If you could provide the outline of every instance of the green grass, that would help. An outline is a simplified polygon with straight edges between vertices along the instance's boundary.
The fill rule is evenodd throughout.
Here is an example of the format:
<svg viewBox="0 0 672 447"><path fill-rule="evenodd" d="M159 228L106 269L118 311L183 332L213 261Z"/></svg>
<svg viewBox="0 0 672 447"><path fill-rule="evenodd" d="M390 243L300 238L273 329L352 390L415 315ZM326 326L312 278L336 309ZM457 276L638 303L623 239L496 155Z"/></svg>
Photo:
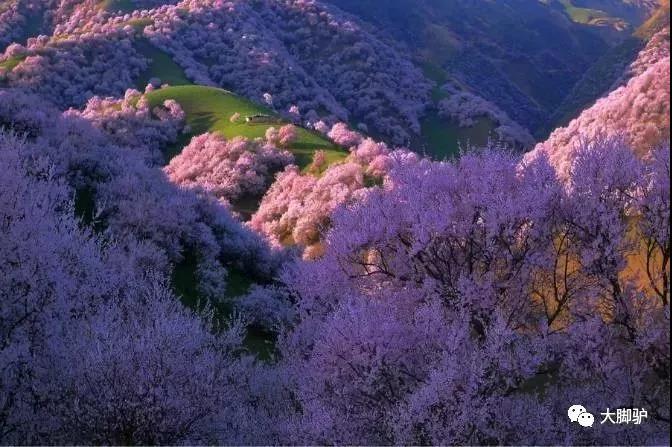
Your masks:
<svg viewBox="0 0 672 447"><path fill-rule="evenodd" d="M494 123L489 118L479 118L472 127L462 128L456 123L441 117L435 111L427 114L421 121L421 135L412 142L412 147L425 149L423 154L439 160L454 158L459 155L460 148L469 145L483 146L487 144L490 136L495 127ZM438 64L424 59L420 65L425 76L436 83L431 92L432 103L437 104L442 100L450 97L450 93L440 88L449 81L455 85L462 85L458 80L450 78L448 72Z"/></svg>
<svg viewBox="0 0 672 447"><path fill-rule="evenodd" d="M439 66L443 65L459 54L461 44L457 36L455 36L449 27L444 26L432 23L429 23L424 30L424 42L426 47L419 51L422 60Z"/></svg>
<svg viewBox="0 0 672 447"><path fill-rule="evenodd" d="M456 123L438 116L437 112L431 112L422 119L421 136L413 142L412 146L424 148L425 154L435 159L455 158L459 153L460 147L470 144L480 146L485 145L495 126L492 121L486 118L478 119L473 127L462 128ZM426 61L420 65L426 77L436 82L431 92L431 98L434 104L438 104L443 99L447 98L451 95L441 88L449 79L447 72L437 64Z"/></svg>
<svg viewBox="0 0 672 447"><path fill-rule="evenodd" d="M5 70L11 71L20 63L27 57L25 56L16 56L11 58L10 58L2 62L0 62L0 68L7 69Z"/></svg>
<svg viewBox="0 0 672 447"><path fill-rule="evenodd" d="M560 0L560 3L564 6L566 14L576 23L585 24L591 24L595 20L607 17L607 14L602 11L593 9L576 7L573 4L571 0Z"/></svg>
<svg viewBox="0 0 672 447"><path fill-rule="evenodd" d="M102 0L100 7L105 10L109 11L131 12L137 9L131 0Z"/></svg>
<svg viewBox="0 0 672 447"><path fill-rule="evenodd" d="M197 312L202 312L207 309L212 311L215 321L219 324L225 324L234 314L236 300L240 300L249 290L254 281L244 272L234 267L228 267L227 286L225 296L216 302L208 302L203 300L197 289L198 284L196 271L198 266L198 254L193 250L187 250L182 261L175 265L171 280L173 289L185 306ZM247 328L244 345L248 351L254 354L261 360L270 360L275 350L276 335L259 327L251 326Z"/></svg>
<svg viewBox="0 0 672 447"><path fill-rule="evenodd" d="M613 17L601 10L587 8L577 7L573 5L572 0L560 0L560 2L563 6L567 15L573 22L584 25L599 26L611 26L620 31L627 29L629 25L624 20L617 17Z"/></svg>
<svg viewBox="0 0 672 447"><path fill-rule="evenodd" d="M272 111L226 90L192 84L181 69L168 54L152 45L147 39L140 38L135 41L136 49L144 56L151 60L149 67L140 76L137 81L138 89L143 90L151 78L156 77L171 87L156 90L145 95L153 108L167 99L174 99L181 105L186 114L186 120L191 129L190 133L180 136L179 140L167 149L166 156L168 160L179 153L192 137L207 132L216 132L227 138L240 136L252 139L265 136L266 131L270 126L278 127L286 124ZM349 153L315 132L299 127L297 141L288 148L294 155L297 165L304 170L312 161L315 150L325 150L328 165L344 160ZM274 123L246 123L244 117L256 114L266 114L274 117ZM233 124L230 120L234 113L239 113L242 118Z"/></svg>
<svg viewBox="0 0 672 447"><path fill-rule="evenodd" d="M160 104L167 99L174 99L181 105L187 116L186 120L191 129L190 134L182 135L176 143L170 146L166 152L166 157L170 159L179 153L192 137L207 132L217 132L227 138L240 136L252 139L265 136L266 131L270 126L278 127L286 124L272 111L226 90L192 84L183 71L168 54L152 45L147 39L140 38L135 41L135 48L144 56L151 60L149 67L139 77L136 84L138 89L143 90L151 78L156 77L171 87L157 90L146 95L152 107ZM331 164L344 160L349 153L315 132L299 128L297 141L288 148L294 155L298 166L304 170L311 162L314 152L321 149L326 151L327 164ZM274 117L274 123L261 123L247 124L244 119L247 115L266 114ZM235 124L229 120L234 113L239 113L242 117Z"/></svg>
<svg viewBox="0 0 672 447"><path fill-rule="evenodd" d="M244 120L245 115L264 114L275 116L273 112L248 100L223 89L193 85L183 85L170 87L153 91L145 95L152 107L160 104L167 99L174 99L180 104L187 116L186 120L191 129L190 134L182 137L167 155L169 159L178 153L191 136L209 132L216 132L227 138L242 136L252 139L265 136L266 130L270 127L278 127L284 124L281 120L274 124L264 123L247 124ZM325 150L329 164L341 161L347 156L348 152L335 145L316 133L299 127L297 141L288 148L294 155L298 166L304 169L311 163L313 153L317 150ZM233 124L230 119L234 113L239 113L242 118Z"/></svg>
<svg viewBox="0 0 672 447"><path fill-rule="evenodd" d="M139 77L136 82L138 89L142 91L146 86L151 78L156 77L160 79L162 83L166 83L172 86L183 85L190 85L191 83L180 66L176 64L168 54L152 45L146 38L138 38L134 43L136 50L151 61L149 66Z"/></svg>
<svg viewBox="0 0 672 447"><path fill-rule="evenodd" d="M149 18L141 18L139 19L132 19L127 22L130 25L137 31L141 33L143 31L145 27L154 23L154 20Z"/></svg>
<svg viewBox="0 0 672 447"><path fill-rule="evenodd" d="M483 146L487 144L489 137L494 129L494 125L491 120L485 118L481 118L477 120L474 126L467 128L461 128L457 123L451 122L432 113L425 117L422 122L422 135L423 139L422 144L426 149L426 155L439 160L456 157L459 153L460 148L469 144L477 146Z"/></svg>
<svg viewBox="0 0 672 447"><path fill-rule="evenodd" d="M432 88L431 95L431 99L435 104L448 96L448 93L444 91L441 87L449 80L445 70L436 64L428 61L421 62L421 66L424 76L436 83L436 85Z"/></svg>
<svg viewBox="0 0 672 447"><path fill-rule="evenodd" d="M198 282L197 280L198 254L193 250L185 250L182 261L175 265L172 276L172 284L174 289L182 298L185 305L196 309L200 303L199 293L197 289ZM231 301L246 294L253 282L245 273L234 267L228 267L227 287L224 301L218 305L216 309L221 316L229 316L232 310L230 304Z"/></svg>
<svg viewBox="0 0 672 447"><path fill-rule="evenodd" d="M253 327L248 327L244 344L248 351L256 354L257 358L264 361L268 361L273 359L276 352L276 344L277 336L261 328Z"/></svg>

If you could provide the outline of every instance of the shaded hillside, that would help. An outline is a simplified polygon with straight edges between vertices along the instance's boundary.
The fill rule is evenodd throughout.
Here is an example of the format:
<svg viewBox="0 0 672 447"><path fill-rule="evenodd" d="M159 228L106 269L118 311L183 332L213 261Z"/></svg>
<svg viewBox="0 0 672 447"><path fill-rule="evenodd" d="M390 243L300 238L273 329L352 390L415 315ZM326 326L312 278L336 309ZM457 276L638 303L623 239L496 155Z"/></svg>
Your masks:
<svg viewBox="0 0 672 447"><path fill-rule="evenodd" d="M543 152L548 154L553 164L563 176L567 176L572 162L580 148L584 143L606 138L622 138L639 156L644 156L653 148L669 140L670 126L670 49L669 27L658 33L640 53L631 66L633 76L623 85L618 87L582 113L565 127L557 128L550 136L547 141L538 145L532 154Z"/></svg>
<svg viewBox="0 0 672 447"><path fill-rule="evenodd" d="M556 1L542 2L522 0L508 0L495 2L394 0L381 7L375 2L348 0L330 0L336 5L363 18L376 27L404 42L411 48L418 63L434 71L441 70L447 77L456 79L474 93L494 103L515 121L533 131L547 124L547 119L581 78L586 70L612 46L631 33L627 29L606 31L601 27L578 23L569 16L564 5ZM632 20L634 25L638 25L646 14L642 9L632 7L633 12L618 20Z"/></svg>
<svg viewBox="0 0 672 447"><path fill-rule="evenodd" d="M646 22L641 25L632 35L619 44L612 48L595 62L577 83L555 111L544 131L537 132L539 137L544 137L556 127L565 125L585 108L617 85L626 82L631 76L627 70L632 61L636 59L638 52L642 50L653 36L669 25L669 1L665 1ZM653 46L662 46L658 43L653 42ZM660 35L658 39L665 39Z"/></svg>
<svg viewBox="0 0 672 447"><path fill-rule="evenodd" d="M24 42L28 37L36 35L43 30L48 1L32 0L5 0L0 3L0 51L3 51L7 45L13 42Z"/></svg>

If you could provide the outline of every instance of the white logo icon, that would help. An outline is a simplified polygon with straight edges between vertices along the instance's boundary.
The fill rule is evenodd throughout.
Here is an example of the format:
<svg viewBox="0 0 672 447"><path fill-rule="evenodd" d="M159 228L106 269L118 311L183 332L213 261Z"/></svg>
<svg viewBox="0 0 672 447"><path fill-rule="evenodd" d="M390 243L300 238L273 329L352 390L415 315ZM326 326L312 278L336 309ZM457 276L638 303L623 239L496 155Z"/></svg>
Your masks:
<svg viewBox="0 0 672 447"><path fill-rule="evenodd" d="M592 426L594 422L594 417L591 413L585 412L580 414L578 418L578 422L581 426L586 427L592 427Z"/></svg>
<svg viewBox="0 0 672 447"><path fill-rule="evenodd" d="M594 417L591 413L587 412L586 408L581 405L572 405L568 410L568 416L571 422L578 422L580 426L587 427L592 427L594 423Z"/></svg>
<svg viewBox="0 0 672 447"><path fill-rule="evenodd" d="M569 420L573 422L577 422L579 415L583 413L587 413L587 412L586 408L581 405L574 405L569 408L568 412Z"/></svg>

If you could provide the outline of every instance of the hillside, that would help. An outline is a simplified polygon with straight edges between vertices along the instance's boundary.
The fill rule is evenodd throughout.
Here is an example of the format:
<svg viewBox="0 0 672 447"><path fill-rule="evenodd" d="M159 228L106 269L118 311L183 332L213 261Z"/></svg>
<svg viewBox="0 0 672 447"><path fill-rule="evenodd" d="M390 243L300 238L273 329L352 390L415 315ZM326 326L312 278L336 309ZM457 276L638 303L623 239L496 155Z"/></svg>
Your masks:
<svg viewBox="0 0 672 447"><path fill-rule="evenodd" d="M119 96L133 83L142 90L154 74L170 86L191 83L224 88L265 106L265 94L273 98L273 108L283 115L295 106L305 126L343 121L389 143L406 145L438 157L455 155L460 144L483 143L489 138L502 138L518 147L529 147L535 130L540 135L560 117L549 121L563 101L569 101L568 109L574 110L580 102L565 99L595 60L616 52L620 61L632 54L636 45L621 44L626 49L613 50L647 14L648 2L620 6L618 1L571 4L573 8L603 11L598 14L627 22L625 27L576 22L566 10L569 4L510 1L480 5L459 1L450 4L396 0L383 9L343 0L329 2L359 17L325 4L268 0L251 3L240 1L223 3L212 0L168 1L93 1L53 0L36 6L28 0L14 0L1 22L11 24L27 37L41 30L48 38L32 39L25 49L15 48L0 60L0 81L7 86L26 87L59 102L59 107L82 106L91 94ZM446 92L472 95L478 105L468 119L455 117L455 111L441 112L439 102L452 96ZM483 111L481 98L489 102L489 110ZM581 92L576 98L593 96ZM71 76L78 82L68 85Z"/></svg>
<svg viewBox="0 0 672 447"><path fill-rule="evenodd" d="M143 3L96 2L92 0L78 2L64 1L56 3L43 26L54 31L39 39L32 37L24 48L15 47L0 62L5 62L19 54L24 59L5 76L7 86L26 87L49 96L61 106L81 106L91 94L119 96L130 85L148 79L144 74L149 64L156 64L154 50L146 47L145 39L170 56L193 83L226 88L261 104L267 94L272 96L276 111L285 113L293 106L297 107L306 122L341 120L364 125L371 131L398 143L407 141L411 134L419 132L419 121L429 94L429 83L400 50L390 43L375 37L337 11L303 3L266 1L253 5L242 1L229 4L209 0L189 1L148 11L138 9ZM393 67L393 72L385 73L382 67ZM78 79L75 84L66 86L70 79ZM326 51L330 58L321 58ZM324 25L332 31L323 32Z"/></svg>
<svg viewBox="0 0 672 447"><path fill-rule="evenodd" d="M669 1L664 1L654 11L650 17L622 42L611 48L590 67L554 112L545 132L539 132L540 137L559 126L564 126L584 109L590 106L596 100L617 86L627 81L632 74L626 70L636 58L638 53L644 49L649 41L669 24ZM661 46L654 42L651 46ZM659 34L658 38L662 38Z"/></svg>
<svg viewBox="0 0 672 447"><path fill-rule="evenodd" d="M62 107L82 105L86 97L92 94L119 96L125 89L134 85L143 90L150 81L155 80L173 86L149 93L147 97L152 107L174 98L185 109L186 119L191 131L180 135L179 139L168 148L166 154L168 160L183 148L192 136L207 132L217 132L228 138L239 136L250 138L264 137L267 129L272 126L279 127L289 122L268 107L220 89L196 85L185 75L185 71L165 52L161 50L142 35L145 28L153 23L153 19L110 16L106 11L125 13L136 10L136 3L111 1L99 5L95 4L96 9L88 9L86 2L82 5L62 3L56 12L62 12L74 7L82 15L90 15L91 24L64 22L56 25L54 37L34 39L25 47L15 44L0 61L0 86L23 87L45 95ZM302 168L310 164L314 151L324 148L329 163L344 159L348 154L314 131L301 128L297 139L291 148L298 164ZM245 117L257 114L272 116L269 124L245 124ZM109 23L107 29L98 31L99 35L93 37L89 30L97 24ZM65 88L71 76L78 78L78 83ZM235 112L241 115L238 124L229 120ZM103 71L103 82L98 82L96 76ZM93 67L82 63L86 60L94 61Z"/></svg>
<svg viewBox="0 0 672 447"><path fill-rule="evenodd" d="M594 141L601 138L622 138L640 156L644 156L654 147L669 141L670 123L670 33L669 26L652 37L646 47L642 50L626 72L630 76L625 83L598 100L567 125L553 131L547 141L538 145L532 153L533 155L542 152L548 154L552 162L564 178L567 176L576 153L586 141Z"/></svg>
<svg viewBox="0 0 672 447"><path fill-rule="evenodd" d="M547 117L552 114L591 65L628 35L648 16L647 8L641 5L599 11L599 18L611 18L620 25L616 29L603 23L589 23L586 6L603 7L607 4L620 5L621 1L590 2L548 1L544 2L513 0L490 2L453 1L449 2L396 0L388 3L385 8L371 7L371 1L333 0L331 2L381 28L406 44L419 64L432 72L442 72L443 82L451 81L492 102L506 113L515 121L533 132L548 124Z"/></svg>
<svg viewBox="0 0 672 447"><path fill-rule="evenodd" d="M178 102L186 114L186 122L191 130L183 134L167 154L168 159L180 151L182 146L193 136L209 132L216 132L230 139L240 136L252 139L265 137L267 129L271 127L279 127L287 123L270 110L221 89L192 85L162 88L145 95L152 107L162 104L165 100L172 99ZM296 139L288 148L294 155L298 165L303 169L311 163L313 154L316 150L324 150L329 164L345 159L347 152L315 132L300 128ZM247 123L244 118L256 115L270 116L268 123ZM241 117L235 122L231 122L231 118L237 112Z"/></svg>

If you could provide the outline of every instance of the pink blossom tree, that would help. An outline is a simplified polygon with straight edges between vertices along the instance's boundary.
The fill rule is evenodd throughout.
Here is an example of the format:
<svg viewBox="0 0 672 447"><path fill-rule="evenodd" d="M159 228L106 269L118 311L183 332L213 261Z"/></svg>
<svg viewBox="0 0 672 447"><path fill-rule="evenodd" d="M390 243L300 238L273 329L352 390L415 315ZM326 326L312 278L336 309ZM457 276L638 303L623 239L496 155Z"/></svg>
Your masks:
<svg viewBox="0 0 672 447"><path fill-rule="evenodd" d="M295 125L290 124L281 127L278 132L278 142L280 146L285 147L292 145L296 141L298 137L298 130Z"/></svg>
<svg viewBox="0 0 672 447"><path fill-rule="evenodd" d="M362 137L360 134L349 129L347 125L339 122L334 125L331 129L328 135L335 143L346 147L350 147L355 145L362 141Z"/></svg>
<svg viewBox="0 0 672 447"><path fill-rule="evenodd" d="M220 135L208 133L193 138L180 154L171 160L165 170L172 182L187 188L199 188L209 192L225 203L247 196L258 196L264 193L272 181L274 174L293 162L293 157L291 153L279 150L267 143L259 143L239 137L229 141Z"/></svg>
<svg viewBox="0 0 672 447"><path fill-rule="evenodd" d="M173 100L166 100L163 104L151 109L146 98L138 90L128 89L125 94L123 99L101 98L96 96L90 99L82 111L71 109L65 115L81 117L87 120L110 136L115 143L124 146L141 145L154 155L158 160L163 159L159 151L170 143L174 142L184 125L185 113L177 102Z"/></svg>
<svg viewBox="0 0 672 447"><path fill-rule="evenodd" d="M353 148L345 162L332 165L323 170L323 153L316 152L312 166L312 173L303 174L294 166L290 166L280 173L263 198L258 210L252 217L249 224L252 228L268 237L274 245L279 246L290 243L304 247L304 256L310 258L319 256L322 252L322 244L323 235L329 227L332 212L341 206L357 200L366 194L367 190L383 182L392 165L392 158L400 157L415 161L415 156L408 152L391 153L385 144L366 139L358 146Z"/></svg>

